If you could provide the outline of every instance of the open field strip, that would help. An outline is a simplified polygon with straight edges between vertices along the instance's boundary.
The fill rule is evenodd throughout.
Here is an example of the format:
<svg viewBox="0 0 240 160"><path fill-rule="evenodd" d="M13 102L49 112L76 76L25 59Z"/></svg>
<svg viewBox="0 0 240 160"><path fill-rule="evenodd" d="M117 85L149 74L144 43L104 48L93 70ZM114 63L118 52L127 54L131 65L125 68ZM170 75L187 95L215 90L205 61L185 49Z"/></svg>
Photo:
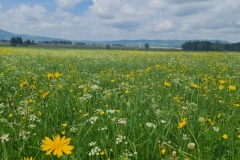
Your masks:
<svg viewBox="0 0 240 160"><path fill-rule="evenodd" d="M240 159L240 53L234 52L160 52L142 51L98 50L57 49L45 48L20 48L0 47L0 123L1 127L0 134L0 159L28 159L33 158L37 160L58 159L73 160L77 159L124 160L131 159L148 160L167 159L193 160L197 159L201 160L222 159L236 160Z"/></svg>

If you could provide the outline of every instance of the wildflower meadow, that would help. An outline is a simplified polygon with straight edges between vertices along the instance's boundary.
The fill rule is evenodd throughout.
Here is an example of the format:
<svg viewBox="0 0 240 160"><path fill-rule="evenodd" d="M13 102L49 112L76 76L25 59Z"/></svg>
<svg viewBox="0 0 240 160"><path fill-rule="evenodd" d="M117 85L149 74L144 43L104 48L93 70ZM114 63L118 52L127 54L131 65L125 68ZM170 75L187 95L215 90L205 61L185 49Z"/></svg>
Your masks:
<svg viewBox="0 0 240 160"><path fill-rule="evenodd" d="M194 52L172 51L150 51L83 49L0 47L0 160L53 160L57 159L68 160L157 160L239 160L240 156L240 52Z"/></svg>

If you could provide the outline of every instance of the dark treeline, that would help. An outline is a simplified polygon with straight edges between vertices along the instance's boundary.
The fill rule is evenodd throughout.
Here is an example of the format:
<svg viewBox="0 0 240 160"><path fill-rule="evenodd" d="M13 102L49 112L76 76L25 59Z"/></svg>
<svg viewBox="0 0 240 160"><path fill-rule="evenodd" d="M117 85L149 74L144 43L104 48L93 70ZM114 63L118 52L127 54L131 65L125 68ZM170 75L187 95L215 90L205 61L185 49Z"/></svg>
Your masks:
<svg viewBox="0 0 240 160"><path fill-rule="evenodd" d="M197 51L240 51L240 42L236 43L228 44L218 42L202 41L188 41L190 42L186 42L182 45L182 49L184 50Z"/></svg>
<svg viewBox="0 0 240 160"><path fill-rule="evenodd" d="M24 40L20 37L18 36L16 37L12 37L10 40L11 47L12 46L23 45L27 46L25 45L33 45L36 43L32 40L31 42L29 39L25 41L22 41Z"/></svg>
<svg viewBox="0 0 240 160"><path fill-rule="evenodd" d="M53 40L51 41L44 41L40 42L40 43L52 45L52 44L56 45L60 44L61 45L72 45L72 42L71 41L63 40Z"/></svg>

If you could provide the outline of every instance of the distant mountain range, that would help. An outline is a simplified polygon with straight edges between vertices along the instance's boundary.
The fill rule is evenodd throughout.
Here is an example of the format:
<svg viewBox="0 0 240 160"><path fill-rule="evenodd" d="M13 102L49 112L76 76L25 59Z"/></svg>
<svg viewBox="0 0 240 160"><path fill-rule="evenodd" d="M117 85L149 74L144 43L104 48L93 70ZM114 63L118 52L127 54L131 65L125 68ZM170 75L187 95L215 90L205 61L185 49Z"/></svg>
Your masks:
<svg viewBox="0 0 240 160"><path fill-rule="evenodd" d="M121 40L103 41L84 41L86 40L79 41L81 40L72 41L73 43L76 42L82 42L86 44L107 45L107 44L111 45L115 45L132 46L145 46L143 45L147 43L151 46L149 47L164 47L169 48L173 47L176 48L180 48L182 44L191 40L150 40L143 39L139 40ZM22 37L23 40L28 40L26 39L33 40L36 42L45 41L53 41L63 40L65 39L46 37L38 36L34 36L23 34L17 34L2 30L1 28L0 31L0 41L1 39L5 40L9 40L13 37L19 36ZM230 42L225 41L213 40L209 40L212 42L228 43ZM190 41L194 41L196 40L192 40Z"/></svg>
<svg viewBox="0 0 240 160"><path fill-rule="evenodd" d="M47 41L58 40L62 40L64 39L56 38L45 37L39 36L34 36L23 34L17 34L2 30L1 28L0 31L0 40L9 40L13 37L18 37L16 36L22 37L23 40L28 40L26 39L37 41Z"/></svg>

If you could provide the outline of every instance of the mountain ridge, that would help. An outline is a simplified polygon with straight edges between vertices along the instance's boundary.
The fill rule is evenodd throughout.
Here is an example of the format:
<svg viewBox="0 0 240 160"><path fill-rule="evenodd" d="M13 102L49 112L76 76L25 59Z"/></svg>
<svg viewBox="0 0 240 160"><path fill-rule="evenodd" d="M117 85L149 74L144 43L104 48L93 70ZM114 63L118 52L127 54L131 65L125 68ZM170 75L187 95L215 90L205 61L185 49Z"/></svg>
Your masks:
<svg viewBox="0 0 240 160"><path fill-rule="evenodd" d="M145 46L143 45L147 43L152 47L174 47L178 48L179 47L186 42L191 41L197 41L195 40L163 40L157 39L153 40L145 39L139 39L133 40L124 39L120 40L113 40L99 41L81 40L75 40L71 42L82 42L86 44L90 44L105 45L109 44L110 45L115 45L134 46ZM36 41L37 42L46 41L61 40L65 40L67 39L56 38L40 36L35 36L24 34L17 34L13 33L0 29L0 41L1 39L5 40L9 40L13 37L20 36L18 37L22 37L23 40L27 40L27 39ZM219 42L222 43L229 43L231 42L219 40L198 40L201 41Z"/></svg>

